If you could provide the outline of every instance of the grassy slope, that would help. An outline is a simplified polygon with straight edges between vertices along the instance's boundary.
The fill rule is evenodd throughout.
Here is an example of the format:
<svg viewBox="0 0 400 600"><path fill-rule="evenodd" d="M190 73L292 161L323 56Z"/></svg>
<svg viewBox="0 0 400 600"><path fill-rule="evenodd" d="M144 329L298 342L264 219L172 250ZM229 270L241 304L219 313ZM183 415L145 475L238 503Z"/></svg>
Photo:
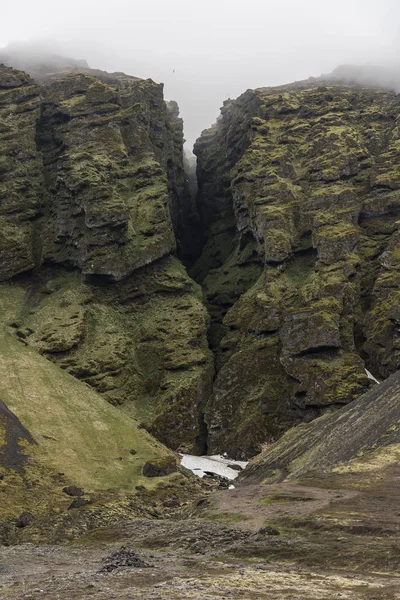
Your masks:
<svg viewBox="0 0 400 600"><path fill-rule="evenodd" d="M29 431L36 445L23 441L22 450L28 457L24 478L34 490L25 495L35 497L38 487L56 494L51 483L60 471L66 475L64 479L83 487L85 491L112 490L132 491L136 485L144 480L141 474L143 463L150 458L167 455L167 450L144 431L137 428L137 423L109 404L89 387L24 345L10 334L8 323L19 316L23 310L24 300L24 287L17 283L0 285L0 319L2 323L0 334L0 398ZM5 477L2 483L0 518L9 513L7 499L12 490L16 506L19 487L22 482L21 474L13 473ZM5 448L6 433L3 419L0 423L0 470L4 472L1 463L1 447ZM129 451L133 449L137 451L134 456ZM149 479L145 484L149 488Z"/></svg>

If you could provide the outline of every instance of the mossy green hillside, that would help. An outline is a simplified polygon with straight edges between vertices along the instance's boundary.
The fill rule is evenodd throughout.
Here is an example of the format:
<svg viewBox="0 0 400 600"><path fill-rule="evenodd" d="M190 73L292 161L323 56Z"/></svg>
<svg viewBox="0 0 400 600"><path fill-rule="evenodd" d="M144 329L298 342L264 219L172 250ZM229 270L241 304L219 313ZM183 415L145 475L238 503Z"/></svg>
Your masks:
<svg viewBox="0 0 400 600"><path fill-rule="evenodd" d="M144 430L139 428L136 420L129 417L108 403L92 389L17 340L11 333L7 324L16 320L23 312L26 295L23 286L17 283L3 283L0 287L0 310L3 323L0 334L1 370L1 399L29 433L29 437L18 441L19 449L14 451L25 457L20 468L9 464L6 444L8 432L2 424L1 470L4 477L1 482L1 517L5 519L17 515L24 510L31 509L36 515L57 507L66 507L66 498L62 491L67 482L80 486L88 493L113 491L119 493L128 493L134 491L136 485L148 482L142 474L143 463L152 458L161 458L168 455L168 451Z"/></svg>
<svg viewBox="0 0 400 600"><path fill-rule="evenodd" d="M25 307L12 330L15 336L82 381L93 387L111 404L123 406L124 410L142 421L160 439L174 449L183 446L194 451L200 443L201 417L206 399L210 393L213 374L213 363L205 335L208 323L208 315L201 301L201 290L187 276L182 264L175 258L169 257L139 272L133 277L111 285L98 281L85 281L78 272L67 271L62 268L44 268L37 274L24 280L26 299Z"/></svg>

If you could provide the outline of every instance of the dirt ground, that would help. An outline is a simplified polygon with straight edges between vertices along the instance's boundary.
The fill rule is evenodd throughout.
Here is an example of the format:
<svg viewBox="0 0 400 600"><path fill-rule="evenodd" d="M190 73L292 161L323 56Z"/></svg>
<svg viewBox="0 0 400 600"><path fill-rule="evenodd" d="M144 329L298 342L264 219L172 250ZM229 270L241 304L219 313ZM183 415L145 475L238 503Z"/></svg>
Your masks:
<svg viewBox="0 0 400 600"><path fill-rule="evenodd" d="M11 600L132 599L136 598L160 600L201 599L330 600L336 598L355 600L400 600L400 465L382 473L320 477L297 482L266 485L250 485L212 493L199 502L190 518L178 520L125 520L112 527L95 530L85 537L63 545L46 545L22 544L0 548L0 596ZM141 568L122 566L110 572L101 572L105 559L122 546L134 550L149 566Z"/></svg>

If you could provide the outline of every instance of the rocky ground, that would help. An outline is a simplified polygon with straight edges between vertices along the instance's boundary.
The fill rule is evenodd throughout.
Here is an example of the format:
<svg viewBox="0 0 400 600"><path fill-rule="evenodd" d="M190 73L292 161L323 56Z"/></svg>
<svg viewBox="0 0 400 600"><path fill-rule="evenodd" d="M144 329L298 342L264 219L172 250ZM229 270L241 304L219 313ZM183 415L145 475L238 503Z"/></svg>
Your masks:
<svg viewBox="0 0 400 600"><path fill-rule="evenodd" d="M112 527L99 529L76 541L63 545L37 545L27 543L1 548L0 571L0 594L7 599L122 599L145 598L158 599L215 598L315 600L339 598L357 600L394 600L400 598L400 501L400 468L397 464L377 472L327 475L297 483L287 482L270 485L243 485L233 490L214 491L200 501L189 518L178 520L125 520Z"/></svg>

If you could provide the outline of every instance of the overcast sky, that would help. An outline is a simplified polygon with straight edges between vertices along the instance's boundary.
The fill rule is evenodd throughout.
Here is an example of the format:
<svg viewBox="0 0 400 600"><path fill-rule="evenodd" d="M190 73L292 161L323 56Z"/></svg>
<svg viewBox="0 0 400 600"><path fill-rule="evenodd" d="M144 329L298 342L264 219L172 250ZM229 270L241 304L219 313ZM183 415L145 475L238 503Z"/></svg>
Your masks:
<svg viewBox="0 0 400 600"><path fill-rule="evenodd" d="M400 0L128 0L1 0L0 48L13 40L55 40L63 53L79 58L86 58L92 67L119 71L164 82L166 98L178 100L185 123L186 136L190 145L205 127L214 122L224 99L236 97L250 87L270 86L319 75L330 71L340 63L388 63L400 55Z"/></svg>

